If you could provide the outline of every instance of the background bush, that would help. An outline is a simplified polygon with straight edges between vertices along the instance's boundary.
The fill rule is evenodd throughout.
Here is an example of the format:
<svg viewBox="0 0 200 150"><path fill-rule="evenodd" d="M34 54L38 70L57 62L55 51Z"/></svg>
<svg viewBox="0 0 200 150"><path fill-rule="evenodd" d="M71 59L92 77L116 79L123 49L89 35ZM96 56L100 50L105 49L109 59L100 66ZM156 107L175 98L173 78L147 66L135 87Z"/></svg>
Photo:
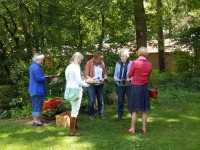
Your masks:
<svg viewBox="0 0 200 150"><path fill-rule="evenodd" d="M14 86L8 85L2 85L4 86L0 86L0 92L1 90L0 99L0 109L7 110L5 109L9 109L11 108L11 104L12 98L17 96L17 92L15 90Z"/></svg>

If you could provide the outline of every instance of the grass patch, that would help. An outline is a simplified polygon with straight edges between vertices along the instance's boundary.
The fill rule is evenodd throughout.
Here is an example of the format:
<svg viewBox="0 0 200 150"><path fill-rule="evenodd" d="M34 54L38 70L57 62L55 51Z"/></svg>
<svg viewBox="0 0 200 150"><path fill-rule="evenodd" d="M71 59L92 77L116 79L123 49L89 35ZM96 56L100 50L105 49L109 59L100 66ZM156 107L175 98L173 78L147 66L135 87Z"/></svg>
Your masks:
<svg viewBox="0 0 200 150"><path fill-rule="evenodd" d="M126 131L130 126L130 115L126 109L124 117L122 121L117 121L117 110L116 106L106 106L105 110L107 118L106 120L101 120L97 117L95 121L89 121L88 115L84 113L80 113L79 118L80 131L85 135L78 137L72 137L68 136L69 128L60 127L56 127L54 122L49 126L42 128L36 128L27 124L28 119L17 119L0 120L0 150L27 150L25 149L33 150L37 149L42 150L50 149L53 150L74 150L72 149L81 150L85 149L94 150L108 150L112 149L135 150L153 150L157 149L162 150L176 149L177 150L188 149L195 150L200 148L200 110L200 103L192 103L182 104L176 103L171 104L153 103L151 112L149 112L148 125L148 134L142 135L140 131L141 125L141 119L138 120L137 127L137 131L136 135L129 135Z"/></svg>

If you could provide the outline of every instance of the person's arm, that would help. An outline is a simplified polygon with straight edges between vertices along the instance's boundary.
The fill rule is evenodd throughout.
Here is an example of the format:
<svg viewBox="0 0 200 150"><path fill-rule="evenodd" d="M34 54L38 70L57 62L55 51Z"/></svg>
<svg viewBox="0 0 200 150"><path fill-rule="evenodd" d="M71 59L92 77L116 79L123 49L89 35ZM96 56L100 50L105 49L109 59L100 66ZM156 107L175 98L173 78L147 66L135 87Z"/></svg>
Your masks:
<svg viewBox="0 0 200 150"><path fill-rule="evenodd" d="M132 78L134 74L135 66L135 62L132 62L131 65L129 72L127 72L127 76L128 78Z"/></svg>
<svg viewBox="0 0 200 150"><path fill-rule="evenodd" d="M131 63L133 62L130 61L127 67L127 72L129 72L131 67ZM127 75L127 80L128 82L132 80L132 78L129 78Z"/></svg>
<svg viewBox="0 0 200 150"><path fill-rule="evenodd" d="M89 86L84 79L83 81L80 74L81 71L79 66L75 66L77 67L73 68L73 72L75 76L76 81L79 86L84 86L85 87Z"/></svg>
<svg viewBox="0 0 200 150"><path fill-rule="evenodd" d="M118 67L119 67L118 63L116 63L114 76L114 81L119 81L121 80L117 77L119 77L118 72Z"/></svg>
<svg viewBox="0 0 200 150"><path fill-rule="evenodd" d="M33 74L34 72L34 76L36 80L36 81L41 82L49 81L51 79L48 77L44 77L44 76L41 69L39 67L35 69L34 68Z"/></svg>
<svg viewBox="0 0 200 150"><path fill-rule="evenodd" d="M103 60L102 59L101 64L103 66L102 69L103 67L102 77L105 79L107 79L107 76L105 64Z"/></svg>

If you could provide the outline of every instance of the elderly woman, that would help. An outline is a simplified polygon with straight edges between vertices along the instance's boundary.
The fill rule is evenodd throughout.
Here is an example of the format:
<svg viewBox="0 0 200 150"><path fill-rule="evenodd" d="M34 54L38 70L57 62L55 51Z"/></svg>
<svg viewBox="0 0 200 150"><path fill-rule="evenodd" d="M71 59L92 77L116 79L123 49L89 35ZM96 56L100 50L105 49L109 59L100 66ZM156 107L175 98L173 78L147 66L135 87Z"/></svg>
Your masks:
<svg viewBox="0 0 200 150"><path fill-rule="evenodd" d="M116 81L117 86L118 104L118 120L121 120L123 115L124 105L124 101L125 95L127 96L128 100L130 99L131 89L131 79L127 77L127 73L130 69L131 63L131 61L129 61L129 51L125 49L123 49L119 52L120 60L116 63L114 77L114 81Z"/></svg>
<svg viewBox="0 0 200 150"><path fill-rule="evenodd" d="M82 97L82 86L87 87L88 85L84 79L83 81L81 77L82 71L81 73L80 65L83 59L83 55L79 52L76 52L72 57L70 60L70 64L67 67L65 71L66 83L66 91L68 87L73 88L79 88L81 89L79 95L79 99L76 101L70 101L71 105L71 111L70 124L70 128L69 135L74 136L79 136L80 134L81 133L77 132L77 118L79 111L81 103Z"/></svg>
<svg viewBox="0 0 200 150"><path fill-rule="evenodd" d="M28 91L30 94L32 101L32 107L33 125L36 126L43 126L43 123L41 122L39 117L42 109L43 103L46 93L45 82L50 80L50 78L44 77L43 73L40 67L40 66L43 62L45 57L43 54L39 54L35 53L33 57L33 61L31 65L30 66L29 72L30 76L29 86Z"/></svg>
<svg viewBox="0 0 200 150"><path fill-rule="evenodd" d="M98 80L104 82L102 81L107 80L107 77L105 65L102 59L103 59L103 54L100 52L95 52L93 58L88 61L87 62L85 68L85 75L86 79L94 78L94 77L98 79ZM94 108L95 96L97 96L98 106L98 112L101 119L105 119L104 112L104 107L103 90L103 84L99 84L101 85L91 85L87 88L88 94L88 98L89 100L88 104L89 118L91 121L95 119L94 116Z"/></svg>
<svg viewBox="0 0 200 150"><path fill-rule="evenodd" d="M152 64L147 60L148 52L146 48L144 47L140 47L138 51L138 59L132 62L130 70L127 75L128 75L129 78L133 78L132 83L132 96L130 100L128 102L128 109L129 111L132 115L131 128L127 131L131 134L135 134L136 133L136 129L135 128L137 120L138 114L138 112L141 112L142 116L142 125L141 132L144 134L148 133L147 132L146 126L147 122L147 111L151 110L150 109L150 100L148 88L149 85L148 84L149 77L151 73L152 69Z"/></svg>

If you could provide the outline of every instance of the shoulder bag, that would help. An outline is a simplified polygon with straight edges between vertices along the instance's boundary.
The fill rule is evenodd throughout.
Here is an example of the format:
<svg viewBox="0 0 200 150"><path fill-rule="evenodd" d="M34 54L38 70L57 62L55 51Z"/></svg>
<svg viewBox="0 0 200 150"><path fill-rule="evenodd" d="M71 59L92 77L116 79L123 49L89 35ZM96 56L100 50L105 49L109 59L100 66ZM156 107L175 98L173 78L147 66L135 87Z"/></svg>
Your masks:
<svg viewBox="0 0 200 150"><path fill-rule="evenodd" d="M149 89L149 94L150 98L155 99L159 98L158 97L158 93L156 87L155 81L153 73L153 72L152 70L152 74L153 86L154 88L153 89Z"/></svg>

